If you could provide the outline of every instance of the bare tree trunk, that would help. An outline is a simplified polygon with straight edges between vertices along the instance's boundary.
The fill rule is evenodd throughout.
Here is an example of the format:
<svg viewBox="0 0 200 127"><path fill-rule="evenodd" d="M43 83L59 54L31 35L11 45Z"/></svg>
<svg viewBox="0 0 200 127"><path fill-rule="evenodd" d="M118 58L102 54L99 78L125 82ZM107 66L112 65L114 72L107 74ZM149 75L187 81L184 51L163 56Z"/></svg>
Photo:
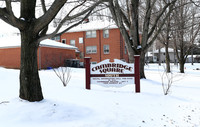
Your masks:
<svg viewBox="0 0 200 127"><path fill-rule="evenodd" d="M180 69L180 73L184 73L184 64L186 64L182 61L179 61Z"/></svg>
<svg viewBox="0 0 200 127"><path fill-rule="evenodd" d="M144 70L145 62L145 52L143 50L140 55L140 78L146 78Z"/></svg>
<svg viewBox="0 0 200 127"><path fill-rule="evenodd" d="M165 51L166 55L165 53L166 66L166 72L169 73L170 71L170 59L168 50L168 46L165 46L166 53Z"/></svg>
<svg viewBox="0 0 200 127"><path fill-rule="evenodd" d="M160 45L158 51L159 52L158 55L159 62L159 66L161 66L161 59L160 54L161 56Z"/></svg>
<svg viewBox="0 0 200 127"><path fill-rule="evenodd" d="M20 98L33 102L34 101L41 101L43 98L41 86L38 71L37 58L37 54L38 44L36 43L37 39L33 37L32 31L28 30L24 30L26 31L21 31L21 58L20 77Z"/></svg>

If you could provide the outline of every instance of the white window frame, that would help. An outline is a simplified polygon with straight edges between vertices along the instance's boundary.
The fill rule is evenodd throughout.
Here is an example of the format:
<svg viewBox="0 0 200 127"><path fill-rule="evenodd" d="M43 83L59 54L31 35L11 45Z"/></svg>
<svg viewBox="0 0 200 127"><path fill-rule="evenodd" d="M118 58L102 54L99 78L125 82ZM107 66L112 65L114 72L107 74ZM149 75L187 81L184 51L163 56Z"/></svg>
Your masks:
<svg viewBox="0 0 200 127"><path fill-rule="evenodd" d="M71 46L75 46L76 44L74 39L72 40L70 40L70 44ZM73 41L74 44L72 44Z"/></svg>
<svg viewBox="0 0 200 127"><path fill-rule="evenodd" d="M86 46L86 54L93 54L97 53L97 46Z"/></svg>
<svg viewBox="0 0 200 127"><path fill-rule="evenodd" d="M79 37L79 43L83 43L83 37Z"/></svg>
<svg viewBox="0 0 200 127"><path fill-rule="evenodd" d="M53 37L52 40L59 41L60 41L60 36L55 36L57 37Z"/></svg>
<svg viewBox="0 0 200 127"><path fill-rule="evenodd" d="M104 54L109 54L110 52L110 46L109 45L105 45L104 44L103 49Z"/></svg>
<svg viewBox="0 0 200 127"><path fill-rule="evenodd" d="M105 29L104 31L103 29L103 37L105 38L109 38L109 29Z"/></svg>
<svg viewBox="0 0 200 127"><path fill-rule="evenodd" d="M91 30L93 31L86 31L86 38L96 38L97 35L96 30Z"/></svg>

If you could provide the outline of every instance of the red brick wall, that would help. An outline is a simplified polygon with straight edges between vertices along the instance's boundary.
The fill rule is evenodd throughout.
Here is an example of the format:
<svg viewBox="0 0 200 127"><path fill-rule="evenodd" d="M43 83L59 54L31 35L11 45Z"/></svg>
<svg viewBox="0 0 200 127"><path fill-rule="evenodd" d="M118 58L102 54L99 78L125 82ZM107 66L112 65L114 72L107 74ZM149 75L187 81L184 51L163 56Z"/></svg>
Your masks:
<svg viewBox="0 0 200 127"><path fill-rule="evenodd" d="M63 66L64 64L64 60L67 59L74 59L76 58L75 54L75 50L66 49L54 48L44 47L40 47L38 50L38 68L42 67L41 68L43 69L49 67L56 67ZM8 48L4 49L0 49L0 66L7 68L12 68L19 69L20 67L20 48ZM39 56L39 51L41 54L41 56Z"/></svg>
<svg viewBox="0 0 200 127"><path fill-rule="evenodd" d="M20 68L20 48L8 48L4 49L0 49L0 66L7 68L13 68L15 69Z"/></svg>
<svg viewBox="0 0 200 127"><path fill-rule="evenodd" d="M38 60L39 68L42 67L40 68L55 67L64 66L64 60L69 59L74 59L76 58L75 54L75 50L66 49L56 48L44 47L40 47L40 49L38 51ZM41 54L41 56L39 56L39 51Z"/></svg>

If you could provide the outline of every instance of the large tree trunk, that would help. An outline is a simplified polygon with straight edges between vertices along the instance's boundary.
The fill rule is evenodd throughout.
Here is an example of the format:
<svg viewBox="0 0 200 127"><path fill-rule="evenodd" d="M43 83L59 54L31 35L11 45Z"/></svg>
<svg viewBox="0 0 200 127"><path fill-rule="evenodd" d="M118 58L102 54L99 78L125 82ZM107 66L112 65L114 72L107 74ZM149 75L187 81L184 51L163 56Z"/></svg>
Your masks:
<svg viewBox="0 0 200 127"><path fill-rule="evenodd" d="M184 73L184 62L182 60L180 63L179 61L180 67L180 73Z"/></svg>
<svg viewBox="0 0 200 127"><path fill-rule="evenodd" d="M180 73L184 73L184 66L185 62L183 52L181 49L180 59L179 57L179 63L180 67L179 70L180 68Z"/></svg>
<svg viewBox="0 0 200 127"><path fill-rule="evenodd" d="M20 77L20 98L33 102L34 101L41 101L43 98L40 81L38 72L37 57L37 52L38 46L36 36L35 38L33 33L29 30L30 31L26 30L25 31L21 31L21 58Z"/></svg>

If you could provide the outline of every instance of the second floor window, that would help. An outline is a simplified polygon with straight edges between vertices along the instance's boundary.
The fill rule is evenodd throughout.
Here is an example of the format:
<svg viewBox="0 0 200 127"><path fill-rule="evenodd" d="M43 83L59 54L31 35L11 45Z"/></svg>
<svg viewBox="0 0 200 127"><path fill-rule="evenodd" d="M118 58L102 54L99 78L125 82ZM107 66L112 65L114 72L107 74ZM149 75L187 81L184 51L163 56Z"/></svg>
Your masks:
<svg viewBox="0 0 200 127"><path fill-rule="evenodd" d="M75 40L70 40L70 45L75 46Z"/></svg>
<svg viewBox="0 0 200 127"><path fill-rule="evenodd" d="M96 31L95 30L93 31L87 31L86 34L86 38L96 38Z"/></svg>
<svg viewBox="0 0 200 127"><path fill-rule="evenodd" d="M81 37L79 37L79 43L83 43L83 38Z"/></svg>
<svg viewBox="0 0 200 127"><path fill-rule="evenodd" d="M98 53L97 52L97 46L87 46L86 49L86 54Z"/></svg>
<svg viewBox="0 0 200 127"><path fill-rule="evenodd" d="M62 43L65 44L66 44L66 39L62 39Z"/></svg>
<svg viewBox="0 0 200 127"><path fill-rule="evenodd" d="M60 41L60 36L55 36L57 37L53 37L52 40L59 41Z"/></svg>
<svg viewBox="0 0 200 127"><path fill-rule="evenodd" d="M105 38L109 38L109 30L107 29L108 30L103 30L103 37Z"/></svg>

